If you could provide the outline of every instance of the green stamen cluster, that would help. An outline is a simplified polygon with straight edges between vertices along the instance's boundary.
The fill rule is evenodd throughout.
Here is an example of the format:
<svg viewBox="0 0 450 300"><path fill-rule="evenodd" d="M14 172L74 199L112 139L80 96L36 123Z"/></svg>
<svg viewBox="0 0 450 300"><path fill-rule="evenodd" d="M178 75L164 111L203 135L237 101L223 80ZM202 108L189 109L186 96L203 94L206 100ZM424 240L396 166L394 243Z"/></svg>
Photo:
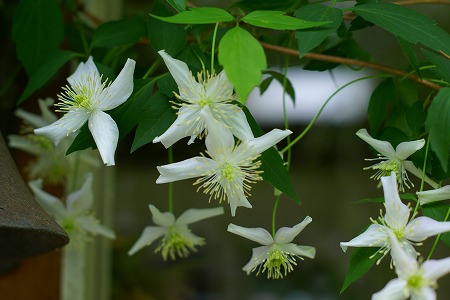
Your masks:
<svg viewBox="0 0 450 300"><path fill-rule="evenodd" d="M189 255L190 251L197 252L195 246L199 246L204 245L203 241L194 244L190 241L182 234L178 231L172 228L166 235L162 240L160 245L156 248L155 253L161 251L163 259L166 261L168 256L173 260L175 260L177 255L181 258L185 258Z"/></svg>
<svg viewBox="0 0 450 300"><path fill-rule="evenodd" d="M284 252L280 250L274 245L270 250L269 256L266 260L263 265L262 274L267 270L267 278L279 279L291 272L297 264L295 259L295 255Z"/></svg>

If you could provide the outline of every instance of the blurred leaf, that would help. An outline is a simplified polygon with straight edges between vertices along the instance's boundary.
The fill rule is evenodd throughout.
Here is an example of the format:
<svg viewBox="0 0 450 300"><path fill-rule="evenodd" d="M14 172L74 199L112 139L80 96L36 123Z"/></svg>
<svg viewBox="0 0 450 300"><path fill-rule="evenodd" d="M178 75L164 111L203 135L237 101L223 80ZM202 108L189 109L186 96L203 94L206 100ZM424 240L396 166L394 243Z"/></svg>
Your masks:
<svg viewBox="0 0 450 300"><path fill-rule="evenodd" d="M279 0L275 1L259 0L243 0L235 3L235 5L242 8L247 11L262 10L272 10L289 11L296 8L300 5L307 3L307 1L305 0L300 1L296 0Z"/></svg>
<svg viewBox="0 0 450 300"><path fill-rule="evenodd" d="M427 204L422 206L423 215L431 218L438 221L444 221L450 207L447 203L441 202L435 202L437 203L433 203ZM449 232L442 234L440 239L448 246L450 247L450 232Z"/></svg>
<svg viewBox="0 0 450 300"><path fill-rule="evenodd" d="M340 9L333 8L320 4L311 4L300 8L295 12L295 16L299 18L311 21L329 21L330 23L311 30L300 30L296 32L295 36L297 40L300 59L305 54L319 45L331 34L337 30L342 22L343 13Z"/></svg>
<svg viewBox="0 0 450 300"><path fill-rule="evenodd" d="M384 197L377 197L375 198L366 198L356 201L351 202L354 204L377 203L384 203ZM407 194L399 194L400 199L405 200L407 200L417 202L417 199L415 194L405 193Z"/></svg>
<svg viewBox="0 0 450 300"><path fill-rule="evenodd" d="M175 81L171 75L170 75L160 78L157 82L157 86L159 91L160 91L169 98L171 98L174 96L174 92L178 92L178 87Z"/></svg>
<svg viewBox="0 0 450 300"><path fill-rule="evenodd" d="M444 172L447 172L449 151L450 147L450 88L442 88L435 97L428 110L428 114L426 123L430 136L430 147L436 155L440 162Z"/></svg>
<svg viewBox="0 0 450 300"><path fill-rule="evenodd" d="M398 97L401 101L406 107L410 107L415 103L419 101L418 91L417 86L415 83L410 80L400 79L395 80L397 88L398 96Z"/></svg>
<svg viewBox="0 0 450 300"><path fill-rule="evenodd" d="M187 11L186 10L186 0L167 0L168 3L175 9L179 12Z"/></svg>
<svg viewBox="0 0 450 300"><path fill-rule="evenodd" d="M262 73L271 75L271 78L275 78L281 85L283 88L283 81L286 80L286 87L285 92L289 95L294 105L295 103L295 91L289 79L282 74L278 72L272 71L265 71ZM271 82L271 81L267 83L266 84L270 84ZM268 88L268 85L267 86L264 90ZM267 79L263 81L263 82L267 80ZM260 86L261 87L262 83ZM261 94L263 93L262 91Z"/></svg>
<svg viewBox="0 0 450 300"><path fill-rule="evenodd" d="M220 22L229 22L234 20L234 17L227 12L227 11L220 8L208 7L201 7L199 8L190 8L190 10L181 12L175 15L169 17L165 17L152 15L151 16L157 19L167 22L179 24L208 24Z"/></svg>
<svg viewBox="0 0 450 300"><path fill-rule="evenodd" d="M389 103L396 103L396 92L395 85L392 79L388 78L383 81L376 87L371 96L368 107L368 121L370 126L371 132L376 135L389 114Z"/></svg>
<svg viewBox="0 0 450 300"><path fill-rule="evenodd" d="M63 17L56 0L23 0L20 1L13 19L12 37L16 44L17 56L25 68L29 76L34 75L41 65L54 55L63 39L64 32L63 29Z"/></svg>
<svg viewBox="0 0 450 300"><path fill-rule="evenodd" d="M244 22L258 27L273 29L278 30L293 30L302 29L320 26L329 23L328 21L322 22L315 22L307 21L285 15L285 12L279 11L268 11L258 10L249 13L240 20Z"/></svg>
<svg viewBox="0 0 450 300"><path fill-rule="evenodd" d="M221 40L219 46L219 62L224 68L228 78L234 86L236 91L240 98L240 101L244 103L253 87L259 85L261 81L261 71L267 68L265 53L262 47L256 39L251 34L237 26L227 32Z"/></svg>
<svg viewBox="0 0 450 300"><path fill-rule="evenodd" d="M410 129L412 130L413 134L411 135L416 136L417 136L421 135L424 131L424 127L427 115L423 108L423 106L421 102L417 102L414 104L406 110L406 120Z"/></svg>
<svg viewBox="0 0 450 300"><path fill-rule="evenodd" d="M406 40L400 36L397 36L397 40L402 49L403 52L416 73L420 76L420 63L416 53L414 44L411 43Z"/></svg>
<svg viewBox="0 0 450 300"><path fill-rule="evenodd" d="M438 76L445 80L446 82L450 83L450 59L443 56L438 53L433 52L427 49L422 49L422 52L429 61L435 65L435 68L429 69Z"/></svg>
<svg viewBox="0 0 450 300"><path fill-rule="evenodd" d="M106 48L127 45L134 44L142 38L146 37L147 35L145 23L142 19L134 19L132 20L121 20L108 22L101 25L94 33L91 46L94 48L98 47L101 48Z"/></svg>

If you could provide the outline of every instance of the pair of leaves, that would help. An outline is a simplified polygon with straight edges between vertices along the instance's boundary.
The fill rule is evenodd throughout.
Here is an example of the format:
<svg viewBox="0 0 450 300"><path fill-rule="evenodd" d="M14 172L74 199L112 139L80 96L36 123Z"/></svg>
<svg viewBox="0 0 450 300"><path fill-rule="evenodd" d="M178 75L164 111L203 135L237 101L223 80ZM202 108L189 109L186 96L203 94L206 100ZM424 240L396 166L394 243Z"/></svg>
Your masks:
<svg viewBox="0 0 450 300"><path fill-rule="evenodd" d="M290 80L287 77L280 73L273 71L265 71L262 73L270 75L260 83L260 93L261 95L265 92L272 82L274 78L275 79L283 86L285 83L285 91L290 97L293 103L295 104L295 91Z"/></svg>

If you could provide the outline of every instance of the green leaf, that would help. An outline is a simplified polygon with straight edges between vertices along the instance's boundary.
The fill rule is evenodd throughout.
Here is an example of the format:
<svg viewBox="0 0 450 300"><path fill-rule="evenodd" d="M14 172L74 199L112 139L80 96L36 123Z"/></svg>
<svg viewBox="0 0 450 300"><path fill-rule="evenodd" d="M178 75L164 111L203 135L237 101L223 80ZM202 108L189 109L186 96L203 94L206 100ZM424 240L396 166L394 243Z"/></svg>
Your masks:
<svg viewBox="0 0 450 300"><path fill-rule="evenodd" d="M435 97L428 110L426 125L430 135L430 147L436 155L440 162L443 170L447 173L449 151L450 147L450 88L442 88Z"/></svg>
<svg viewBox="0 0 450 300"><path fill-rule="evenodd" d="M179 12L187 11L186 10L186 0L167 0L168 3L175 9Z"/></svg>
<svg viewBox="0 0 450 300"><path fill-rule="evenodd" d="M396 90L395 85L392 79L388 78L380 83L373 92L369 102L368 109L368 120L370 127L372 133L377 134L387 117L389 112L388 107L389 103L395 103L396 99Z"/></svg>
<svg viewBox="0 0 450 300"><path fill-rule="evenodd" d="M137 128L134 140L130 151L133 152L142 146L153 141L154 138L165 132L176 119L176 112L172 107L168 98L162 93L158 91L149 99L145 107L139 120L139 124Z"/></svg>
<svg viewBox="0 0 450 300"><path fill-rule="evenodd" d="M402 49L403 52L407 58L416 73L420 76L420 63L418 58L416 54L414 44L411 43L406 40L400 36L397 36L397 40Z"/></svg>
<svg viewBox="0 0 450 300"><path fill-rule="evenodd" d="M296 0L279 0L275 1L259 0L242 0L234 3L236 6L241 8L246 11L263 10L271 10L290 11L301 5L304 5L306 1L304 0L300 1Z"/></svg>
<svg viewBox="0 0 450 300"><path fill-rule="evenodd" d="M106 48L134 44L142 38L146 37L147 33L145 23L142 19L134 19L132 20L121 20L108 22L103 24L95 31L93 36L92 41L91 47L96 48Z"/></svg>
<svg viewBox="0 0 450 300"><path fill-rule="evenodd" d="M441 28L437 26L433 20L411 9L402 6L389 3L382 2L380 3L373 3L358 5L350 9L368 21L388 31L394 35L402 37L405 40L413 44L420 43L429 47L436 51L442 51L448 55L450 54L450 37L448 33Z"/></svg>
<svg viewBox="0 0 450 300"><path fill-rule="evenodd" d="M228 78L233 85L240 98L240 99L244 104L251 90L261 82L262 75L261 71L267 68L265 53L262 47L256 39L248 32L236 26L225 34L221 40L219 46L219 62L224 68Z"/></svg>
<svg viewBox="0 0 450 300"><path fill-rule="evenodd" d="M366 198L356 201L351 202L354 204L377 203L384 203L384 197L377 197L375 198ZM417 198L416 198L415 194L406 193L404 194L399 194L400 199L405 200L407 200L417 202Z"/></svg>
<svg viewBox="0 0 450 300"><path fill-rule="evenodd" d="M427 204L422 206L423 215L424 215L438 221L444 221L450 207L447 203L441 202L437 202L439 203L433 203ZM440 238L446 245L450 247L450 232L446 232L448 233L443 233Z"/></svg>
<svg viewBox="0 0 450 300"><path fill-rule="evenodd" d="M367 247L363 247L359 248L354 248L352 251L352 255L350 259L349 266L343 285L340 291L340 293L344 292L348 287L352 283L364 275L381 256L381 253L377 253L374 257L370 258L372 256L376 253L379 248Z"/></svg>
<svg viewBox="0 0 450 300"><path fill-rule="evenodd" d="M441 55L441 54L433 52L427 49L422 49L422 52L429 61L435 65L435 67L431 69L430 70L438 76L440 77L449 83L450 83L450 59Z"/></svg>
<svg viewBox="0 0 450 300"><path fill-rule="evenodd" d="M220 22L229 22L234 20L234 17L225 10L219 8L209 7L203 7L199 8L190 8L190 10L181 12L173 16L166 17L151 15L153 17L166 22L180 24L208 24Z"/></svg>
<svg viewBox="0 0 450 300"><path fill-rule="evenodd" d="M329 21L330 23L311 30L301 30L296 32L295 36L297 40L300 59L305 54L320 44L331 34L337 30L342 22L343 15L341 9L332 8L319 4L311 4L300 8L295 13L296 17L311 21Z"/></svg>
<svg viewBox="0 0 450 300"><path fill-rule="evenodd" d="M294 105L295 103L295 91L289 79L282 74L274 71L265 71L262 73L267 74L268 74L272 76L271 78L275 78L283 87L283 81L286 80L286 86L285 91L290 97ZM267 89L268 85L267 86L264 90ZM270 84L271 81L267 83ZM260 87L262 85L261 83Z"/></svg>
<svg viewBox="0 0 450 300"><path fill-rule="evenodd" d="M241 21L255 26L260 27L278 30L294 30L315 27L325 24L329 22L315 22L307 21L285 15L285 12L279 11L268 11L258 10L250 13L243 17Z"/></svg>
<svg viewBox="0 0 450 300"><path fill-rule="evenodd" d="M293 186L288 170L287 170L283 160L277 150L273 147L272 147L265 151L261 155L261 162L262 164L260 169L264 172L260 175L263 177L264 181L269 182L272 186L285 194L292 199L297 203L300 203L300 200ZM246 114L247 120L255 136L258 137L264 134L263 130L260 128L251 114L247 107L243 106L243 110Z"/></svg>
<svg viewBox="0 0 450 300"><path fill-rule="evenodd" d="M75 53L67 51L58 51L53 54L53 56L46 61L38 70L31 75L29 80L21 96L18 101L18 105L23 102L37 90L43 86L65 63L79 55Z"/></svg>
<svg viewBox="0 0 450 300"><path fill-rule="evenodd" d="M57 0L24 0L20 1L13 19L12 37L16 44L17 56L25 68L28 75L34 74L45 61L52 57L55 52L59 49L59 46L63 39L63 19Z"/></svg>

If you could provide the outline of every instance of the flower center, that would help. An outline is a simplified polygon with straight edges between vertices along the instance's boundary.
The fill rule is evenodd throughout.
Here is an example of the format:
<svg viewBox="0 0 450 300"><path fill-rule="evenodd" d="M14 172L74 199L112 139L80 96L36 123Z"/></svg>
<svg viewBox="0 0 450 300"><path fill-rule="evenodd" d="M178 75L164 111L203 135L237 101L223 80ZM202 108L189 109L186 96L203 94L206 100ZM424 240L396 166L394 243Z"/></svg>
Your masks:
<svg viewBox="0 0 450 300"><path fill-rule="evenodd" d="M421 274L416 273L409 277L407 281L407 285L410 289L415 290L420 290L425 284L425 282L422 277Z"/></svg>
<svg viewBox="0 0 450 300"><path fill-rule="evenodd" d="M162 240L160 244L156 249L155 252L161 251L163 259L166 260L169 255L172 260L175 260L177 255L182 258L188 257L190 250L196 252L195 246L199 246L204 245L203 239L197 242L190 241L183 233L185 232L189 234L190 230L186 228L184 230L180 230L180 228L175 227L171 227L168 232Z"/></svg>
<svg viewBox="0 0 450 300"><path fill-rule="evenodd" d="M210 108L213 104L213 101L211 99L207 98L203 98L199 100L198 99L197 104L203 108L206 106L210 106Z"/></svg>
<svg viewBox="0 0 450 300"><path fill-rule="evenodd" d="M76 228L75 224L75 220L72 218L65 218L62 222L61 226L64 230L65 231L70 235L75 229Z"/></svg>
<svg viewBox="0 0 450 300"><path fill-rule="evenodd" d="M297 264L295 258L297 256L280 250L278 246L275 244L270 248L270 252L268 257L265 261L263 265L262 274L267 270L267 278L271 278L276 279L282 278L292 271Z"/></svg>
<svg viewBox="0 0 450 300"><path fill-rule="evenodd" d="M235 178L236 168L232 166L232 165L227 162L226 161L222 167L222 173L223 177L224 177L229 181L233 181Z"/></svg>
<svg viewBox="0 0 450 300"><path fill-rule="evenodd" d="M410 185L414 188L414 184L410 181L405 168L401 160L395 158L391 159L386 157L379 156L378 158L370 159L366 159L367 161L378 160L384 160L369 167L364 168L364 170L371 169L376 170L376 173L369 178L377 180L384 176L390 176L391 172L396 172L396 177L398 184L398 188L400 191L404 191L404 186L410 189Z"/></svg>

